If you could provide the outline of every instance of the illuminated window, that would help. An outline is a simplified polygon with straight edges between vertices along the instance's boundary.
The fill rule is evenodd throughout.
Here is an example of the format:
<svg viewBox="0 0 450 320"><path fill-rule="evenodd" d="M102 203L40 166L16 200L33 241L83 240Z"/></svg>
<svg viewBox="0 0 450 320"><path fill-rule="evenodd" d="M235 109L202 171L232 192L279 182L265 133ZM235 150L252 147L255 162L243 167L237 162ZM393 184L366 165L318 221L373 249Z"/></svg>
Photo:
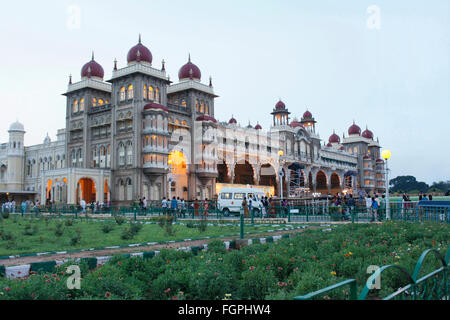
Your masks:
<svg viewBox="0 0 450 320"><path fill-rule="evenodd" d="M143 98L146 99L147 97L147 87L144 83L143 92Z"/></svg>
<svg viewBox="0 0 450 320"><path fill-rule="evenodd" d="M120 90L120 101L124 101L125 99L125 87L122 87Z"/></svg>
<svg viewBox="0 0 450 320"><path fill-rule="evenodd" d="M81 98L80 100L79 107L79 111L84 111L84 98Z"/></svg>
<svg viewBox="0 0 450 320"><path fill-rule="evenodd" d="M204 108L204 113L207 114L208 114L208 105L209 104L205 103Z"/></svg>
<svg viewBox="0 0 450 320"><path fill-rule="evenodd" d="M131 83L128 87L128 93L127 97L128 99L132 99L134 95L133 89L133 85Z"/></svg>
<svg viewBox="0 0 450 320"><path fill-rule="evenodd" d="M155 88L155 101L161 102L160 101L159 89L157 88Z"/></svg>
<svg viewBox="0 0 450 320"><path fill-rule="evenodd" d="M181 104L183 107L186 107L187 103L186 105L186 100L184 99L182 99Z"/></svg>
<svg viewBox="0 0 450 320"><path fill-rule="evenodd" d="M202 100L200 103L199 112L202 113L204 112L204 105Z"/></svg>
<svg viewBox="0 0 450 320"><path fill-rule="evenodd" d="M95 107L97 104L97 99L95 98L93 98L93 106Z"/></svg>
<svg viewBox="0 0 450 320"><path fill-rule="evenodd" d="M78 111L78 100L75 100L73 104L73 113L79 112Z"/></svg>
<svg viewBox="0 0 450 320"><path fill-rule="evenodd" d="M155 99L154 98L154 90L152 86L149 86L148 89L148 98L151 100Z"/></svg>
<svg viewBox="0 0 450 320"><path fill-rule="evenodd" d="M104 103L103 99L99 99L98 101L98 105L100 106L104 104Z"/></svg>
<svg viewBox="0 0 450 320"><path fill-rule="evenodd" d="M370 185L370 180L365 180L365 184L368 185Z"/></svg>
<svg viewBox="0 0 450 320"><path fill-rule="evenodd" d="M199 101L197 100L196 99L195 104L196 112L199 112L200 108Z"/></svg>

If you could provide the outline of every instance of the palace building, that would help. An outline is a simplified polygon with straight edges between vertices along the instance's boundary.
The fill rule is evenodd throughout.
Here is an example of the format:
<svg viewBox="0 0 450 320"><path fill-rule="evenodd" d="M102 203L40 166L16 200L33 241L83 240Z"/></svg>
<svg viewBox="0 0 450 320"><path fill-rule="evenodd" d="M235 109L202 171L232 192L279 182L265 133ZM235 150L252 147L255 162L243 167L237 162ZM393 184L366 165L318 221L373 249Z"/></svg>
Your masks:
<svg viewBox="0 0 450 320"><path fill-rule="evenodd" d="M110 78L105 80L103 67L93 58L82 67L80 80L74 83L70 75L66 96L66 128L58 130L56 142L46 136L42 144L24 147L25 128L20 122L14 122L9 129L9 141L0 145L0 201L29 199L74 204L82 200L126 204L143 197L159 201L162 197L175 196L186 199L212 199L224 184L234 184L259 186L269 193L279 195L282 188L284 197L299 197L313 193L332 194L339 192L352 192L383 193L385 189L384 161L380 159L380 144L369 129L363 130L353 122L348 129L348 134L341 137L333 132L324 144L316 132L317 122L310 111L306 111L300 119L292 118L286 105L281 101L277 102L270 114L273 118L271 127L265 130L259 125L239 126L235 118L222 122L216 120L214 101L217 97L210 76L208 84L203 83L200 69L189 59L179 70L177 83L172 82L166 73L164 59L158 69L154 66L152 53L139 39L138 43L128 51L126 66L119 68L116 60Z"/></svg>

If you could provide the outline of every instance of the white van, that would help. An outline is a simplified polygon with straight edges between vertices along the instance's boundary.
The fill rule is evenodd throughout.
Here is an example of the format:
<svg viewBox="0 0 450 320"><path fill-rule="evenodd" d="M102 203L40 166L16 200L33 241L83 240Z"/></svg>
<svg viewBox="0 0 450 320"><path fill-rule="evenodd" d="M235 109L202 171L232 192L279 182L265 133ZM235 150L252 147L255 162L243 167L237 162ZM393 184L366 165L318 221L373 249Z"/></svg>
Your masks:
<svg viewBox="0 0 450 320"><path fill-rule="evenodd" d="M252 201L252 205L253 211L255 216L259 216L262 211L262 197L265 197L267 195L262 191L257 189L251 188L225 187L223 187L218 195L218 209L223 212L224 215L227 216L231 214L239 214L242 207L242 203L244 196L248 203L250 198Z"/></svg>

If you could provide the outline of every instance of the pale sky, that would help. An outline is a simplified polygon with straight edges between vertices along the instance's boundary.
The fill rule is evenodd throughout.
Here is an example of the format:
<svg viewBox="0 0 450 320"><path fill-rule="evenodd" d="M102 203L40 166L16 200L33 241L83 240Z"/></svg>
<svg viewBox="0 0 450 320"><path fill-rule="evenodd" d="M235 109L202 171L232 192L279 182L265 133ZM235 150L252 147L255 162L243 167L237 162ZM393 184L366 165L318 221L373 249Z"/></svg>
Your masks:
<svg viewBox="0 0 450 320"><path fill-rule="evenodd" d="M139 32L143 42L153 53L153 66L159 68L163 58L172 81L177 81L178 70L187 60L188 52L201 70L203 84L211 74L216 93L215 118L226 122L233 115L243 125L260 123L265 130L270 126L272 109L280 96L293 116L301 117L307 107L315 117L321 138L327 140L334 130L341 136L355 120L363 131L367 124L383 147L391 150L392 177L408 174L428 183L450 179L450 150L449 146L450 100L450 0L411 0L279 1L257 0L199 1L195 0L147 1L121 1L39 1L3 3L1 12L0 89L2 115L0 119L0 142L7 142L9 125L17 119L25 125L25 145L41 143L47 133L55 140L57 129L65 127L65 93L70 73L74 82L80 80L81 66L90 60L92 50L105 71L105 80L110 79L114 61L117 57L119 68L125 66L127 51L137 43ZM380 9L379 29L367 26L374 14L366 11L371 4ZM79 24L72 17L71 5L80 10Z"/></svg>

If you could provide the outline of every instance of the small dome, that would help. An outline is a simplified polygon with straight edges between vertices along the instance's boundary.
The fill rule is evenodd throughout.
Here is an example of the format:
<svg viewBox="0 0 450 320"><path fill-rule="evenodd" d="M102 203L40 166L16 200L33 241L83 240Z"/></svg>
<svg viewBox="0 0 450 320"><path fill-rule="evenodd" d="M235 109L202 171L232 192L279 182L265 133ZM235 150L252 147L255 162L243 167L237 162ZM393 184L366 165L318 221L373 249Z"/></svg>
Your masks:
<svg viewBox="0 0 450 320"><path fill-rule="evenodd" d="M141 38L139 35L139 41L137 45L136 45L130 49L127 55L127 61L128 63L136 61L137 62L147 62L151 64L153 58L151 53L150 50L141 43Z"/></svg>
<svg viewBox="0 0 450 320"><path fill-rule="evenodd" d="M333 133L329 138L329 143L340 143L340 137L336 134L333 131Z"/></svg>
<svg viewBox="0 0 450 320"><path fill-rule="evenodd" d="M168 110L168 108L162 105L155 103L149 103L144 106L144 110L155 109L160 109L167 112Z"/></svg>
<svg viewBox="0 0 450 320"><path fill-rule="evenodd" d="M48 132L43 142L45 144L50 144L51 140L48 134Z"/></svg>
<svg viewBox="0 0 450 320"><path fill-rule="evenodd" d="M361 130L360 127L353 122L353 124L349 127L348 132L349 135L359 135L361 134Z"/></svg>
<svg viewBox="0 0 450 320"><path fill-rule="evenodd" d="M286 107L284 103L280 100L279 101L275 106L275 109L279 110L281 109L285 109Z"/></svg>
<svg viewBox="0 0 450 320"><path fill-rule="evenodd" d="M329 147L332 147L332 144L330 142L325 146Z"/></svg>
<svg viewBox="0 0 450 320"><path fill-rule="evenodd" d="M102 79L103 79L104 75L104 71L101 65L94 60L94 54L92 54L92 60L87 63L82 67L81 72L81 77L83 78L87 78L96 77Z"/></svg>
<svg viewBox="0 0 450 320"><path fill-rule="evenodd" d="M228 123L231 124L236 124L237 122L237 121L233 116L229 121Z"/></svg>
<svg viewBox="0 0 450 320"><path fill-rule="evenodd" d="M12 123L9 128L9 131L20 131L24 132L24 128L23 124L19 123L21 122L15 121L17 122Z"/></svg>
<svg viewBox="0 0 450 320"><path fill-rule="evenodd" d="M190 56L189 54L188 62L180 68L178 75L180 81L188 79L194 79L200 81L201 79L201 72L199 68L194 64L191 61Z"/></svg>
<svg viewBox="0 0 450 320"><path fill-rule="evenodd" d="M305 113L304 111L303 118L306 119L312 119L312 115L310 111L309 113L308 109Z"/></svg>
<svg viewBox="0 0 450 320"><path fill-rule="evenodd" d="M384 160L382 159L377 159L376 162L379 163L384 163Z"/></svg>
<svg viewBox="0 0 450 320"><path fill-rule="evenodd" d="M254 129L259 130L263 129L262 128L258 123L254 128Z"/></svg>
<svg viewBox="0 0 450 320"><path fill-rule="evenodd" d="M373 133L369 130L368 130L366 126L366 131L365 129L362 133L362 137L369 139L373 139Z"/></svg>
<svg viewBox="0 0 450 320"><path fill-rule="evenodd" d="M344 148L346 147L342 146L338 149L344 151L346 149Z"/></svg>
<svg viewBox="0 0 450 320"><path fill-rule="evenodd" d="M294 128L299 127L304 128L304 127L301 123L297 121L294 121L289 124L292 128Z"/></svg>
<svg viewBox="0 0 450 320"><path fill-rule="evenodd" d="M366 155L362 158L365 160L370 160L371 159L370 156Z"/></svg>

